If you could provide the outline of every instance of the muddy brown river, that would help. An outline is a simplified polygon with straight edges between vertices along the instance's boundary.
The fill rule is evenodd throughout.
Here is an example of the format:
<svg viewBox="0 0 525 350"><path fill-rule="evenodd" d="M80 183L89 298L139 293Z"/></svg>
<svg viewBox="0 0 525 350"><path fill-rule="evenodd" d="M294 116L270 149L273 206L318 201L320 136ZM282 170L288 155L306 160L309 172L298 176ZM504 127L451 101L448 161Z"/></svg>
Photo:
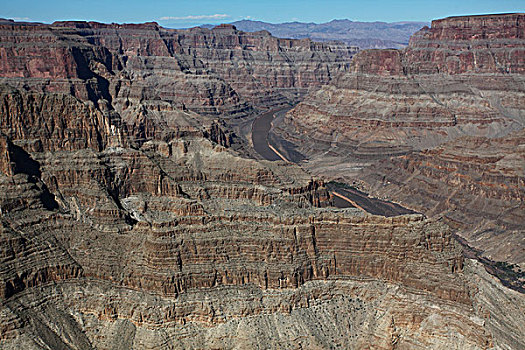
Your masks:
<svg viewBox="0 0 525 350"><path fill-rule="evenodd" d="M268 139L268 135L271 128L271 123L274 119L274 115L279 112L287 108L282 108L280 109L275 109L267 112L258 117L252 124L252 140L254 148L258 154L262 156L264 159L272 161L282 160L276 152L269 147Z"/></svg>
<svg viewBox="0 0 525 350"><path fill-rule="evenodd" d="M356 207L368 213L388 217L416 213L395 203L381 200L376 198L370 197L365 193L349 186L329 183L328 187L330 191L334 196L334 205L339 208ZM269 145L268 137L275 114L290 108L289 106L284 108L275 109L260 115L252 124L252 140L255 151L265 159L271 161L283 160Z"/></svg>

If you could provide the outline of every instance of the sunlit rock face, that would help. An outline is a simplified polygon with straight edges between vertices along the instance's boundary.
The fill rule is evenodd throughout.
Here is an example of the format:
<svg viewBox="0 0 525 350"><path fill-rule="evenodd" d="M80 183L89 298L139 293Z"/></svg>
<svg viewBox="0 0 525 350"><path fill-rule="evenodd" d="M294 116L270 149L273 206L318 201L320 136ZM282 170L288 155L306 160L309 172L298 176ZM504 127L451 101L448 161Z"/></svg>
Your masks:
<svg viewBox="0 0 525 350"><path fill-rule="evenodd" d="M524 347L524 296L504 287L474 260L466 259L448 224L417 214L387 218L365 214L357 209L333 209L326 185L294 164L247 159L231 147L234 139L223 118L241 117L255 107L270 106L295 99L305 88L317 89L346 67L349 61L323 44L273 38L266 33L244 34L227 25L211 30L170 31L153 24L125 25L73 22L45 25L2 22L0 52L3 84L0 97L0 347L7 349L87 349L256 348L262 345L269 348L457 348Z"/></svg>
<svg viewBox="0 0 525 350"><path fill-rule="evenodd" d="M403 50L366 50L359 53L352 61L350 71L341 74L329 84L311 94L287 115L281 128L283 134L290 134L309 153L329 149L332 144L363 158L386 155L433 147L462 135L497 137L522 128L525 123L524 111L525 101L524 84L525 61L524 14L519 14L455 17L433 21L431 28L424 28L412 36L409 46ZM318 143L309 149L306 141L300 135L307 135L311 143ZM336 146L331 152L339 152Z"/></svg>
<svg viewBox="0 0 525 350"><path fill-rule="evenodd" d="M236 30L234 26L222 25L212 30L197 28L186 30L172 30L163 28L154 23L121 25L90 22L56 22L51 25L21 24L2 21L2 42L0 46L0 73L10 84L50 92L71 93L83 100L103 99L124 115L129 110L135 115L140 105L149 100L158 110L170 107L185 108L199 113L215 115L238 115L255 106L268 107L292 101L312 87L317 87L328 82L336 73L346 70L355 49L335 44L316 43L309 40L277 39L266 32L246 33Z"/></svg>

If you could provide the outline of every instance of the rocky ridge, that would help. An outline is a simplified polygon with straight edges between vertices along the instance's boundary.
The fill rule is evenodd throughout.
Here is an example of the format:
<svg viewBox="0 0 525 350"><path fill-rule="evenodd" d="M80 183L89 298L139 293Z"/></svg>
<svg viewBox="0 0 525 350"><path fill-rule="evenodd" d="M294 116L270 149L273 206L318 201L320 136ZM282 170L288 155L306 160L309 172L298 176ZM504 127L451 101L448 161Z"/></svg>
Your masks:
<svg viewBox="0 0 525 350"><path fill-rule="evenodd" d="M123 342L134 348L182 346L232 348L234 343L252 347L264 340L271 346L295 347L298 335L305 347L356 346L371 345L387 349L393 342L420 347L454 343L477 349L495 344L519 345L522 339L507 334L520 334L519 323L504 322L500 311L484 311L496 305L482 303L473 277L486 273L463 258L460 246L455 242L447 225L415 215L390 218L368 216L355 209L323 209L329 198L322 183L314 182L296 166L240 158L231 151L201 136L183 136L169 143L149 140L139 148L107 147L100 152L87 147L73 151L25 152L5 136L1 153L10 155L2 164L5 171L0 175L2 222L2 348L24 347L107 348ZM495 294L506 313L517 313L522 297L507 291ZM342 317L335 328L332 321L341 308L350 309L355 321ZM435 316L447 325L445 333L434 333ZM494 289L499 282L483 276ZM255 338L248 337L251 328L258 330ZM271 322L275 322L280 334L276 335Z"/></svg>
<svg viewBox="0 0 525 350"><path fill-rule="evenodd" d="M364 50L354 58L349 73L343 73L326 86L312 93L281 120L276 131L281 137L296 144L310 160L305 166L314 173L329 178L341 178L389 199L433 217L445 216L450 219L469 243L495 260L523 264L524 249L523 242L523 179L522 130L525 123L525 60L524 13L480 16L454 17L433 21L431 28L424 28L412 36L409 46L403 50ZM503 236L514 247L510 250L496 244Z"/></svg>
<svg viewBox="0 0 525 350"><path fill-rule="evenodd" d="M158 109L163 110L170 107L183 108L203 114L218 115L233 115L246 112L248 108L267 107L292 101L310 87L317 87L328 82L337 72L347 69L350 58L354 52L352 48L312 42L307 39L302 40L280 39L273 37L267 32L245 33L230 25L219 26L211 30L199 28L184 30L165 29L155 23L135 24L105 24L93 22L56 22L50 25L21 23L5 21L1 23L2 36L0 72L5 83L18 87L20 81L33 90L68 93L72 91L75 96L83 100L104 100L121 114L137 114L138 102L150 101Z"/></svg>
<svg viewBox="0 0 525 350"><path fill-rule="evenodd" d="M281 129L283 134L294 136L301 143L300 135L308 131L319 144L316 148L336 152L329 144L342 145L358 157L372 157L376 154L381 157L389 147L392 153L430 148L462 135L496 137L520 129L525 125L523 114L523 81L524 63L523 14L502 15L455 18L434 21L432 27L423 29L412 37L409 46L404 50L364 50L353 59L350 71L337 77L332 83L313 93L288 114Z"/></svg>
<svg viewBox="0 0 525 350"><path fill-rule="evenodd" d="M259 348L295 348L372 347L381 349L404 348L523 348L523 295L502 286L475 262L465 258L449 227L441 220L428 220L418 214L387 218L365 214L358 209L334 209L324 181L314 179L295 164L247 159L232 148L233 137L224 120L251 108L245 97L250 92L231 88L235 82L219 75L233 68L227 64L212 74L212 62L188 59L202 48L199 55L222 55L222 47L249 40L227 25L214 30L166 31L155 24L126 25L70 22L48 25L3 23L0 56L3 86L0 97L0 347L7 349L210 348ZM292 84L281 81L278 73L270 83L269 94L320 86L324 68ZM306 41L281 41L261 32L251 50L268 55L274 44L288 43L302 55L316 45ZM200 78L219 89L203 101L193 91L203 92ZM327 52L325 63L316 63L316 67L329 67L336 58ZM186 73L174 65L184 58L191 63ZM162 36L167 33L184 36L171 41ZM246 51L231 48L224 51L234 56ZM294 57L284 47L274 47L275 51ZM271 98L259 101L261 106L275 104ZM287 77L300 68L290 65ZM170 50L187 53L170 56ZM258 84L262 97L265 85Z"/></svg>

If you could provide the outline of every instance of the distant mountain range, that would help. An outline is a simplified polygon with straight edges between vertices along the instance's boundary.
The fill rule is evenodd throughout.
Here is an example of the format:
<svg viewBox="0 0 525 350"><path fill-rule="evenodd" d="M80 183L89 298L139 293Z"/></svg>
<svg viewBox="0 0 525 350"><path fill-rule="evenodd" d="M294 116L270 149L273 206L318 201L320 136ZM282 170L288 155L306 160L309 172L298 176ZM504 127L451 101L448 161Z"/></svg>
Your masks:
<svg viewBox="0 0 525 350"><path fill-rule="evenodd" d="M406 46L411 35L423 27L430 24L426 22L397 22L393 23L379 22L357 22L346 19L341 20L333 20L329 22L318 24L314 23L292 22L274 24L260 21L245 20L232 22L239 30L250 32L265 30L269 31L273 35L277 37L301 39L302 38L309 38L316 41L340 41L352 46L357 46L362 49L373 48L401 48ZM204 25L201 27L211 28L216 25Z"/></svg>

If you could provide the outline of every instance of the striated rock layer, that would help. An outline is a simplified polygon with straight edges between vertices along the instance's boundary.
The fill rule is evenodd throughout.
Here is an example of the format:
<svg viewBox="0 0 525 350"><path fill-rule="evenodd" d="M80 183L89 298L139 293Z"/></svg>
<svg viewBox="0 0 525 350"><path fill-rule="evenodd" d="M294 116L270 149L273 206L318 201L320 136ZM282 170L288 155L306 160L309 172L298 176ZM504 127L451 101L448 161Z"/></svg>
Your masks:
<svg viewBox="0 0 525 350"><path fill-rule="evenodd" d="M212 115L236 115L256 106L268 107L292 101L311 87L317 87L328 82L337 72L346 70L354 49L338 45L315 43L309 40L277 39L266 32L244 33L229 25L219 26L212 30L197 28L186 30L170 30L153 23L120 25L91 22L56 22L51 25L21 23L5 21L0 23L0 76L11 85L38 91L70 93L81 99L101 103L129 118L141 113L140 107L148 101L156 111L165 111L170 108L185 109Z"/></svg>
<svg viewBox="0 0 525 350"><path fill-rule="evenodd" d="M525 14L496 15L454 17L432 21L432 28L424 28L412 36L409 46L403 50L368 50L360 52L353 60L349 72L341 74L328 85L314 92L279 121L276 133L299 146L299 151L310 158L307 167L314 173L330 178L340 178L358 183L380 195L435 217L445 215L469 242L496 260L524 264L523 175L525 166L522 147L525 122ZM506 248L497 243L503 239L513 248Z"/></svg>
<svg viewBox="0 0 525 350"><path fill-rule="evenodd" d="M424 28L413 36L406 50L364 50L353 59L350 72L340 75L330 84L311 94L284 118L278 131L300 145L305 153L313 155L323 151L344 156L350 152L355 159L374 159L434 147L446 141L465 135L493 137L504 135L525 125L524 109L525 103L524 77L525 67L524 14L457 17L434 21L431 28Z"/></svg>
<svg viewBox="0 0 525 350"><path fill-rule="evenodd" d="M402 348L419 348L457 346L474 349L495 346L522 347L523 295L504 288L470 260L465 260L447 225L415 215L390 218L365 215L356 209L323 209L329 197L322 183L316 182L294 165L247 160L201 135L189 135L167 142L151 140L136 148L116 146L97 151L91 148L28 153L7 137L2 136L3 171L0 177L1 238L1 348L112 348L118 345L136 349L180 347L255 348L263 341L271 347L329 348L333 346L391 348L393 343ZM477 279L485 280L492 290L489 301Z"/></svg>
<svg viewBox="0 0 525 350"><path fill-rule="evenodd" d="M523 242L525 231L525 130L501 138L489 139L481 137L463 137L437 148L381 161L373 167L367 168L361 174L363 180L373 186L369 189L378 196L393 198L431 216L443 216L451 226L455 227L471 244L493 260L525 264L525 248Z"/></svg>
<svg viewBox="0 0 525 350"><path fill-rule="evenodd" d="M359 209L333 209L327 187L294 164L243 159L231 146L233 137L222 120L208 114L239 113L245 95L224 88L224 95L210 94L212 101L227 96L211 109L195 107L190 96L180 100L173 94L190 92L195 79L210 79L231 88L234 83L203 66L196 74L197 60L189 60L193 49L213 56L225 51L234 56L244 51L223 48L249 40L227 25L211 31L170 32L151 24L121 26L74 22L51 25L4 24L1 57L4 77L0 100L0 347L4 349L56 349L291 348L456 348L475 349L524 347L524 295L504 287L474 261L465 258L447 223L417 214L388 218L364 214ZM265 33L259 33L251 51L288 53ZM322 81L315 71L307 70L317 78L292 85L271 81L271 90L316 86ZM174 64L181 57L188 58L188 72L160 64ZM306 41L282 41L293 48L300 43L317 46ZM180 109L174 101L184 101L189 105ZM186 50L184 56L166 54ZM315 61L316 53L310 53L309 63ZM168 84L164 91L156 81ZM217 44L217 50L203 50ZM185 86L175 90L172 84Z"/></svg>

